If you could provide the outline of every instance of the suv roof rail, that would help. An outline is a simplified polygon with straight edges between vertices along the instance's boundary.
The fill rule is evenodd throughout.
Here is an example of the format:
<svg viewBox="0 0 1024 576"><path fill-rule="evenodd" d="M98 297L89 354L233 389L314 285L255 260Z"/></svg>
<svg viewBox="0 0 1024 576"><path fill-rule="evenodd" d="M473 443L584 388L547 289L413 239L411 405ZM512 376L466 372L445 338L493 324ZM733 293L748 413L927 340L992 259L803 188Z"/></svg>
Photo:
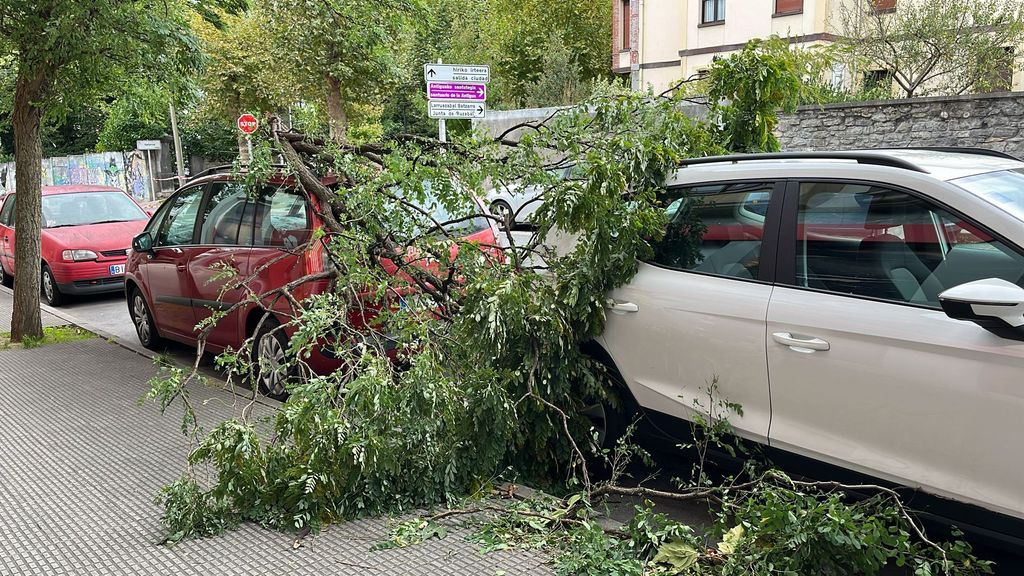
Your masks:
<svg viewBox="0 0 1024 576"><path fill-rule="evenodd" d="M687 159L681 162L681 166L717 163L736 163L745 161L807 159L818 160L849 160L864 164L893 167L919 172L928 173L924 169L908 161L881 153L865 151L816 152L808 151L794 152L758 153L713 156Z"/></svg>
<svg viewBox="0 0 1024 576"><path fill-rule="evenodd" d="M232 170L236 167L232 164L225 164L210 167L196 174L190 176L189 180L195 179ZM272 168L287 168L287 164L279 164L275 163L270 165Z"/></svg>
<svg viewBox="0 0 1024 576"><path fill-rule="evenodd" d="M932 146L926 146L924 147L909 147L908 150L920 150L969 154L995 157L1017 161L1022 160L1008 153L994 150L977 147L954 147Z"/></svg>
<svg viewBox="0 0 1024 576"><path fill-rule="evenodd" d="M233 165L226 165L219 165L208 168L196 174L190 176L189 180L193 179L198 178L212 174L219 173L233 168Z"/></svg>

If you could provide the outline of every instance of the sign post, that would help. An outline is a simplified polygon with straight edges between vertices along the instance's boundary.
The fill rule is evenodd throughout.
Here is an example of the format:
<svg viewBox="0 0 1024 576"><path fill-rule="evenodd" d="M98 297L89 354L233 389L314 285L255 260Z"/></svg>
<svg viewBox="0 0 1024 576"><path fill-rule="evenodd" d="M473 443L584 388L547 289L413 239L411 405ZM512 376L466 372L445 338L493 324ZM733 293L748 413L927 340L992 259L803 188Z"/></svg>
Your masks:
<svg viewBox="0 0 1024 576"><path fill-rule="evenodd" d="M251 134L255 132L258 129L259 125L258 119L253 115L248 113L243 113L238 118L236 123L239 130L246 135L247 151L247 156L248 156L246 164L251 161L252 153Z"/></svg>
<svg viewBox="0 0 1024 576"><path fill-rule="evenodd" d="M424 64L424 78L426 82L428 102L428 117L439 120L439 138L441 142L447 142L446 119L479 119L485 117L487 92L486 84L489 80L489 67L485 65L463 65L443 64L439 59L437 64Z"/></svg>
<svg viewBox="0 0 1024 576"><path fill-rule="evenodd" d="M156 200L157 193L155 176L153 166L153 160L151 154L152 151L159 151L163 148L160 140L137 140L136 145L137 149L146 153L147 172L149 177L150 185L147 199L151 201Z"/></svg>

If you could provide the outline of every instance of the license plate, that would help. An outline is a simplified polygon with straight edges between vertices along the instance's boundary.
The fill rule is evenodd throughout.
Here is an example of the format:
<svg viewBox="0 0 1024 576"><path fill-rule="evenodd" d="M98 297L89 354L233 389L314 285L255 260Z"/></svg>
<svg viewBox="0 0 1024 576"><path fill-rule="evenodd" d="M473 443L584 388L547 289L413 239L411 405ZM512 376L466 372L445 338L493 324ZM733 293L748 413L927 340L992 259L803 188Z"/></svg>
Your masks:
<svg viewBox="0 0 1024 576"><path fill-rule="evenodd" d="M109 275L114 276L120 275L124 275L125 271L125 264L120 264L116 265L109 265Z"/></svg>

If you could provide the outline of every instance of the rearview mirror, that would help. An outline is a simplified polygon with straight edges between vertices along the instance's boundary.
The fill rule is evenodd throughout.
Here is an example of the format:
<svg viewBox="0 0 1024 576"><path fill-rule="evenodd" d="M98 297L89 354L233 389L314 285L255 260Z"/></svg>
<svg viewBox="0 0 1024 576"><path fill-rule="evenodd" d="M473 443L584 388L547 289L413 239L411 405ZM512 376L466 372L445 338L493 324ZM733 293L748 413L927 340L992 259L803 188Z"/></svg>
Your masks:
<svg viewBox="0 0 1024 576"><path fill-rule="evenodd" d="M949 289L939 294L939 300L944 312L953 319L970 321L1001 337L1011 339L1024 341L1024 288L1002 279L990 278L962 284Z"/></svg>
<svg viewBox="0 0 1024 576"><path fill-rule="evenodd" d="M132 249L136 252L151 252L153 248L153 242L152 235L148 232L143 232L132 239Z"/></svg>

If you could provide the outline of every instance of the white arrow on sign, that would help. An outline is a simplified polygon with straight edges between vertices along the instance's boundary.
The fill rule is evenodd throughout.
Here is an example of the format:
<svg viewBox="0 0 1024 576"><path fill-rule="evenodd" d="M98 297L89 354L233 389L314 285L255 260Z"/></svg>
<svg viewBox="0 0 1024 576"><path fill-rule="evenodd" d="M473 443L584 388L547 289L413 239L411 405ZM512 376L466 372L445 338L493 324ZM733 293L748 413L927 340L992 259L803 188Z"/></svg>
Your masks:
<svg viewBox="0 0 1024 576"><path fill-rule="evenodd" d="M487 83L489 80L489 66L485 65L432 64L424 64L424 77L427 82L474 82Z"/></svg>
<svg viewBox="0 0 1024 576"><path fill-rule="evenodd" d="M428 105L428 117L434 119L480 119L485 117L486 107L483 103L459 102L446 102L430 101Z"/></svg>

